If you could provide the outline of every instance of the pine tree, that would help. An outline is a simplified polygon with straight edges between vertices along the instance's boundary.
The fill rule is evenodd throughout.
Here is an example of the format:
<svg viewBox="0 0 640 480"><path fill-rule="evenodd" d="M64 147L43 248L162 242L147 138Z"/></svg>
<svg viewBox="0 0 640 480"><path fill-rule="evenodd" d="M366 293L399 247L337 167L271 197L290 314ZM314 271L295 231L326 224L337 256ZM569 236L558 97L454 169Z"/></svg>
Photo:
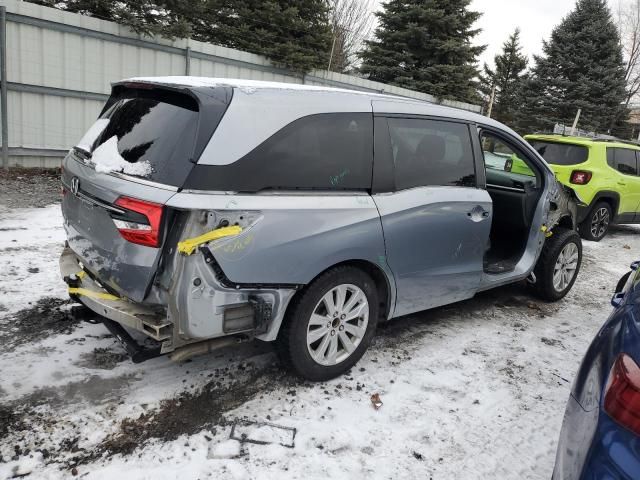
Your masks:
<svg viewBox="0 0 640 480"><path fill-rule="evenodd" d="M329 24L329 10L325 0L202 0L194 2L183 12L190 20L194 39L221 45L266 56L277 65L303 73L315 68L326 68L329 60L331 44L331 30Z"/></svg>
<svg viewBox="0 0 640 480"><path fill-rule="evenodd" d="M502 53L494 57L495 69L491 69L485 62L481 78L480 89L486 99L490 97L495 86L495 94L492 112L492 117L508 125L512 125L519 115L521 101L522 89L526 76L525 72L528 62L527 56L522 53L522 48L520 44L520 30L516 29L503 45Z"/></svg>
<svg viewBox="0 0 640 480"><path fill-rule="evenodd" d="M424 92L440 98L474 102L478 100L474 78L479 74L476 65L478 55L484 50L486 46L472 46L471 41L480 31L472 27L482 14L468 9L471 0L390 0L383 5L383 10L376 13L379 21L374 40L366 42L366 46L361 55L362 61L361 72L368 75L370 79Z"/></svg>
<svg viewBox="0 0 640 480"><path fill-rule="evenodd" d="M180 0L161 1L157 2L144 0L125 0L116 2L109 0L28 0L34 3L67 11L95 17L101 19L116 22L127 26L137 33L148 35L161 35L168 38L185 37L189 35L190 28L186 20L175 14L172 10L172 3L180 4Z"/></svg>
<svg viewBox="0 0 640 480"><path fill-rule="evenodd" d="M619 34L605 0L578 0L575 8L552 32L550 41L543 42L543 55L534 57L536 63L526 87L526 107L521 119L521 125L527 125L529 130L540 129L548 130L557 122L570 126L579 108L581 112L579 127L590 131L607 132L618 122L624 113L623 104L625 97L625 75Z"/></svg>

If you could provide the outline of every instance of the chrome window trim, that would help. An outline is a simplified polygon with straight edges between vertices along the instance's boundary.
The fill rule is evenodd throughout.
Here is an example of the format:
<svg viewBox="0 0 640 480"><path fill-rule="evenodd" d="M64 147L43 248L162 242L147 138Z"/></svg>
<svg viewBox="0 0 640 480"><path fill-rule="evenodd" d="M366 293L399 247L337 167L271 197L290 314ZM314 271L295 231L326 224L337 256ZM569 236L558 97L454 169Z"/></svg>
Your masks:
<svg viewBox="0 0 640 480"><path fill-rule="evenodd" d="M525 190L521 188L514 187L510 187L499 185L491 184L487 183L486 186L488 188L494 188L494 189L510 191L521 193L525 193Z"/></svg>

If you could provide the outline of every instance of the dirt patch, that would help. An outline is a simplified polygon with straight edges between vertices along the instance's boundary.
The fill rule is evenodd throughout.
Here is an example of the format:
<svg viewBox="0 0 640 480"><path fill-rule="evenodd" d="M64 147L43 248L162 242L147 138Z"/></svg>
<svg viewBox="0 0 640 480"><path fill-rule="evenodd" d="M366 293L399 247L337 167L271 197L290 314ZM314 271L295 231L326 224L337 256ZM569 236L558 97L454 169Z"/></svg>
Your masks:
<svg viewBox="0 0 640 480"><path fill-rule="evenodd" d="M80 366L87 368L107 370L112 370L120 363L129 359L129 357L124 351L115 351L108 348L95 348L92 352L81 355L81 361L77 363Z"/></svg>
<svg viewBox="0 0 640 480"><path fill-rule="evenodd" d="M119 454L127 455L150 440L157 439L164 441L174 440L183 434L191 435L211 427L228 425L228 421L224 417L227 412L243 404L258 394L264 394L277 388L302 384L302 381L284 372L280 366L274 366L266 370L258 370L251 372L241 380L229 386L222 386L220 381L212 381L197 392L184 392L180 396L163 401L158 408L151 412L143 414L136 418L129 418L122 421L117 432L106 439L99 448L110 455Z"/></svg>
<svg viewBox="0 0 640 480"><path fill-rule="evenodd" d="M5 438L7 434L11 431L20 431L24 430L25 426L23 421L23 417L20 413L15 411L11 406L6 406L0 405L0 438Z"/></svg>
<svg viewBox="0 0 640 480"><path fill-rule="evenodd" d="M0 169L0 204L12 208L44 207L60 201L61 196L60 169L22 168L12 168L7 171Z"/></svg>
<svg viewBox="0 0 640 480"><path fill-rule="evenodd" d="M0 325L0 341L5 352L10 352L22 345L41 340L49 336L63 334L70 334L80 322L71 316L67 308L69 300L47 297L37 301L34 306L17 312Z"/></svg>

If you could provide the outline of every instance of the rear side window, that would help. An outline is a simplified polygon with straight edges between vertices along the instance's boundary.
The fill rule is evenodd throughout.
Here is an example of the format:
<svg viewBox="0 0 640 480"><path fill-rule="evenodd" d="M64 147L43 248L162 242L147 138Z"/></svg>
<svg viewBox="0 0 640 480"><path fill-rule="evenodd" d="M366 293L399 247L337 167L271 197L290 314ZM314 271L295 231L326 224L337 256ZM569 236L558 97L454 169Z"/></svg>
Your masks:
<svg viewBox="0 0 640 480"><path fill-rule="evenodd" d="M311 115L297 120L282 129L241 159L228 165L197 165L184 186L190 189L253 192L272 189L295 190L367 190L371 188L373 146L373 119L371 113L337 113ZM242 132L238 132L238 141L242 141Z"/></svg>
<svg viewBox="0 0 640 480"><path fill-rule="evenodd" d="M607 163L613 168L626 175L638 175L637 157L637 153L635 150L620 148L607 148Z"/></svg>
<svg viewBox="0 0 640 480"><path fill-rule="evenodd" d="M568 166L583 163L588 160L589 151L587 147L581 145L577 145L531 140L529 142L538 153L544 158L547 163L557 165L563 165Z"/></svg>
<svg viewBox="0 0 640 480"><path fill-rule="evenodd" d="M395 188L399 190L422 186L475 186L475 169L470 134L466 124L435 120L389 118L388 121L395 172Z"/></svg>

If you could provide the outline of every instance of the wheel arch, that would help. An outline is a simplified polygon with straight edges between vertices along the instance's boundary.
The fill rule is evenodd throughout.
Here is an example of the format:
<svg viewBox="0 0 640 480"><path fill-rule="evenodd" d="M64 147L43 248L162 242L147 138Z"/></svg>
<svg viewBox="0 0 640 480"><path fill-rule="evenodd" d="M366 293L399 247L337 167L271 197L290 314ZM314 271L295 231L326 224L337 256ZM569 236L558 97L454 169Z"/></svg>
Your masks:
<svg viewBox="0 0 640 480"><path fill-rule="evenodd" d="M590 216L596 204L603 201L608 203L612 210L614 220L618 215L618 211L620 203L620 197L619 193L612 191L599 191L594 197L591 203L589 211Z"/></svg>
<svg viewBox="0 0 640 480"><path fill-rule="evenodd" d="M297 296L301 295L307 285L311 284L319 277L328 271L338 267L348 266L352 266L361 270L368 274L375 282L380 302L379 307L379 317L378 321L381 323L386 321L392 312L392 307L395 303L395 282L393 282L393 278L378 265L370 261L362 259L350 259L331 265L320 272L304 287L297 291L289 303L287 309L289 308Z"/></svg>
<svg viewBox="0 0 640 480"><path fill-rule="evenodd" d="M566 214L561 217L558 221L556 225L556 227L560 227L565 228L571 230L575 230L577 226L577 222L570 214Z"/></svg>

